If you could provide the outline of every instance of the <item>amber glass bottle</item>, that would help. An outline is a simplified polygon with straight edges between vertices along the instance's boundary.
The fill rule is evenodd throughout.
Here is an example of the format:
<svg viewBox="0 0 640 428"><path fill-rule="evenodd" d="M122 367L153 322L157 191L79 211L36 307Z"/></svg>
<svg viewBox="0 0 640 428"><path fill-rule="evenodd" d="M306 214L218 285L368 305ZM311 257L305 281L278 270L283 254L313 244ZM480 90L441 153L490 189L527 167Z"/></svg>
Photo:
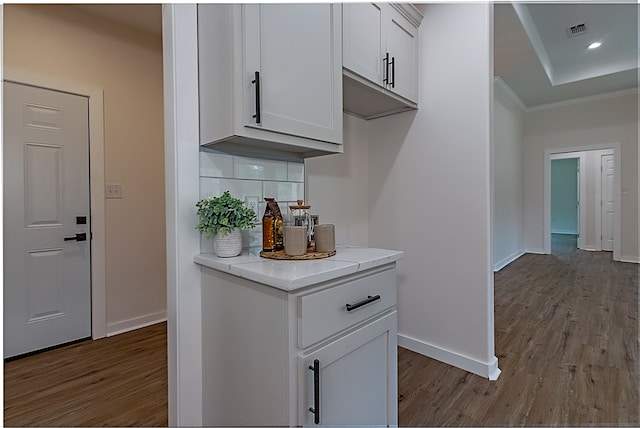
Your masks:
<svg viewBox="0 0 640 428"><path fill-rule="evenodd" d="M267 252L278 251L284 249L283 240L283 219L278 205L274 198L265 198L267 205L262 221L263 231L263 251Z"/></svg>

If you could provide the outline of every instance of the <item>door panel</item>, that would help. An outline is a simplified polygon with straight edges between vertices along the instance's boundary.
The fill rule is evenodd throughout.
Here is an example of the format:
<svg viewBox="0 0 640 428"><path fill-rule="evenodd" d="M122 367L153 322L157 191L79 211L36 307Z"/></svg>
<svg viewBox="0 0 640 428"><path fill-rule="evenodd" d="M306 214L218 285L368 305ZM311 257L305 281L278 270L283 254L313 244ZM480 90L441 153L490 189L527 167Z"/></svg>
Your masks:
<svg viewBox="0 0 640 428"><path fill-rule="evenodd" d="M257 110L254 83L246 86L247 101L246 126L252 126L281 133L327 141L342 142L342 104L334 101L342 97L341 40L341 18L339 5L325 4L277 4L245 5L243 9L245 14L245 72L249 83L255 79L255 72L259 70L259 86L261 122L257 125L253 116Z"/></svg>
<svg viewBox="0 0 640 428"><path fill-rule="evenodd" d="M602 204L601 228L602 234L602 250L607 251L613 251L614 233L615 192L614 167L614 155L603 155L601 158L601 167L602 174L601 178Z"/></svg>
<svg viewBox="0 0 640 428"><path fill-rule="evenodd" d="M391 19L386 22L388 26L386 30L387 38L387 50L393 57L393 74L390 78L394 83L392 91L412 101L417 102L418 95L416 84L418 80L415 74L416 70L417 52L417 31L401 14L391 7L387 6L391 15Z"/></svg>
<svg viewBox="0 0 640 428"><path fill-rule="evenodd" d="M90 237L89 205L88 98L14 83L4 82L4 89L4 186L3 190L4 206L4 358L10 357L91 336L90 267L90 240L80 241L74 239L77 233L85 233ZM86 224L76 224L76 216L87 216Z"/></svg>
<svg viewBox="0 0 640 428"><path fill-rule="evenodd" d="M383 22L381 5L372 3L343 3L343 66L382 86L382 55L381 51L382 39L382 28Z"/></svg>
<svg viewBox="0 0 640 428"><path fill-rule="evenodd" d="M49 146L40 144L26 143L25 147L24 160L25 188L24 192L25 202L25 227L62 226L62 146Z"/></svg>
<svg viewBox="0 0 640 428"><path fill-rule="evenodd" d="M299 379L300 383L299 422L304 426L397 426L397 313L395 311L307 355L300 355L299 360ZM319 381L317 391L314 387L314 363L317 359ZM319 407L319 424L315 424L314 415L309 409L315 410ZM319 395L316 408L316 391Z"/></svg>

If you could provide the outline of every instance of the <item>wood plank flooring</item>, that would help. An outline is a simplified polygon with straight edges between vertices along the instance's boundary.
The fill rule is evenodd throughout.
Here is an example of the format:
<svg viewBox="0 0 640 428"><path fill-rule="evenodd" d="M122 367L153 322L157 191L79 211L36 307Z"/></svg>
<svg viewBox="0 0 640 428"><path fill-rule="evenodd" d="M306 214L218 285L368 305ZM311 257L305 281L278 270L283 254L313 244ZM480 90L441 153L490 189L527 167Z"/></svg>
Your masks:
<svg viewBox="0 0 640 428"><path fill-rule="evenodd" d="M552 255L525 255L495 275L495 308L496 352L502 373L498 380L493 382L404 349L399 349L399 423L403 426L586 426L594 425L640 426L638 381L638 265L613 262L611 253L579 251L575 249L575 238L559 235L553 239Z"/></svg>
<svg viewBox="0 0 640 428"><path fill-rule="evenodd" d="M525 255L498 273L495 278L495 308L496 351L502 373L499 379L493 382L404 349L399 349L399 423L405 426L640 426L638 383L638 265L611 262L611 254L575 251L575 240L554 236L553 255ZM4 364L4 426L167 426L166 327L165 323L93 342L85 342Z"/></svg>
<svg viewBox="0 0 640 428"><path fill-rule="evenodd" d="M167 380L167 357L166 322L131 332L95 341L88 341L30 356L4 364L4 426L167 426L168 421Z"/></svg>

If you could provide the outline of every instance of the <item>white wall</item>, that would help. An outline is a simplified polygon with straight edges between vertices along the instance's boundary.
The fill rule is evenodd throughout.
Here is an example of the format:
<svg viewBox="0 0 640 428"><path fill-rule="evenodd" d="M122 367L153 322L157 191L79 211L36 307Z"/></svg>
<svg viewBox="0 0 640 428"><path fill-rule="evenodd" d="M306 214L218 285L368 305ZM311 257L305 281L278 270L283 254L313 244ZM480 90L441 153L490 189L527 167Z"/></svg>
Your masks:
<svg viewBox="0 0 640 428"><path fill-rule="evenodd" d="M638 261L638 93L612 97L586 100L569 104L563 104L526 112L524 119L524 230L525 249L532 252L544 252L544 160L545 150L583 150L591 148L601 148L617 143L621 146L620 160L621 192L619 196L621 205L621 227L620 259L630 261Z"/></svg>
<svg viewBox="0 0 640 428"><path fill-rule="evenodd" d="M523 109L502 84L496 84L494 94L494 111L493 118L494 122L493 155L493 226L494 248L494 269L498 270L523 254L523 178L522 174L523 150Z"/></svg>
<svg viewBox="0 0 640 428"><path fill-rule="evenodd" d="M104 89L104 116L105 182L123 185L123 199L105 200L106 256L106 312L107 334L113 333L164 319L166 311L165 232L163 130L162 46L160 37L108 22L69 5L4 5L4 67L12 68L13 74L43 75L49 80L73 81Z"/></svg>
<svg viewBox="0 0 640 428"><path fill-rule="evenodd" d="M344 154L339 154L307 159L305 163L307 196L313 214L318 214L320 223L335 223L336 237L336 243L349 245L368 246L368 238L369 213L368 204L368 167L367 122L350 115L344 115Z"/></svg>
<svg viewBox="0 0 640 428"><path fill-rule="evenodd" d="M398 265L399 345L488 377L496 377L499 372L494 352L492 248L490 193L491 115L493 99L493 10L490 4L428 4L419 6L425 16L420 29L420 110L369 121L369 244L374 247L396 248L405 251L405 257Z"/></svg>
<svg viewBox="0 0 640 428"><path fill-rule="evenodd" d="M493 342L493 283L491 263L490 192L490 124L492 96L492 11L489 5L423 5L424 20L420 28L421 58L420 91L420 109L366 122L345 114L345 154L306 159L306 195L322 221L335 223L337 242L403 250L406 256L398 265L399 340L401 345L487 377L498 375ZM484 37L477 37L472 44L454 29L453 21Z"/></svg>

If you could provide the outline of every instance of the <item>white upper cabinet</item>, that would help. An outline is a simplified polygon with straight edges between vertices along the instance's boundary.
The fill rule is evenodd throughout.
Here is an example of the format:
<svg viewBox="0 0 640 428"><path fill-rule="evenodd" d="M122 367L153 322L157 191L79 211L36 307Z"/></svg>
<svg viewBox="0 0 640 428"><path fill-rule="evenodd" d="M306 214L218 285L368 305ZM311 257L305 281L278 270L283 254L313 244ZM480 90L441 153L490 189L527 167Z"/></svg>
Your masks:
<svg viewBox="0 0 640 428"><path fill-rule="evenodd" d="M383 44L382 40L383 32L383 4L365 3L344 3L343 8L343 67L371 81L381 85L384 78L382 60Z"/></svg>
<svg viewBox="0 0 640 428"><path fill-rule="evenodd" d="M215 144L222 150L291 156L300 158L342 152L342 84L341 7L330 4L200 4L198 8L200 109L200 144Z"/></svg>
<svg viewBox="0 0 640 428"><path fill-rule="evenodd" d="M418 107L418 30L422 17L419 11L409 4L345 3L343 7L343 63L345 80L344 105L346 111L365 118L374 118Z"/></svg>
<svg viewBox="0 0 640 428"><path fill-rule="evenodd" d="M390 57L389 64L389 72L391 75L388 79L387 88L393 92L410 100L417 104L418 100L418 28L409 22L409 20L397 10L391 6L385 5L388 12L388 17L385 21L386 25L385 29L386 51Z"/></svg>

